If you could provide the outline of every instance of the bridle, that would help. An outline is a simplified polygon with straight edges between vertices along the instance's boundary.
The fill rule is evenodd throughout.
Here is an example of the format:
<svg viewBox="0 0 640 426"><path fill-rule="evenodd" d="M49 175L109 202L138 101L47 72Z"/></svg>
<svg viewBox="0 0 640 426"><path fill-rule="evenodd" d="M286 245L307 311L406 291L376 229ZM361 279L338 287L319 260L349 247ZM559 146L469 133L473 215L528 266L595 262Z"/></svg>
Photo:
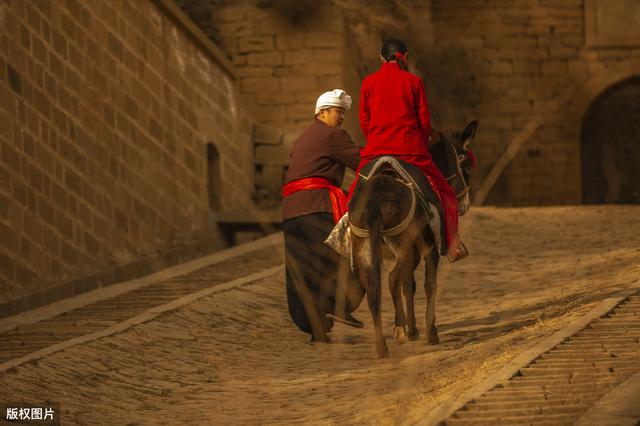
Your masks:
<svg viewBox="0 0 640 426"><path fill-rule="evenodd" d="M452 149L456 160L456 172L452 175L445 178L446 180L452 188L456 188L453 184L456 179L458 179L461 181L462 191L456 194L456 198L459 200L467 196L469 190L469 186L464 177L461 165L467 158L467 153L460 154L452 143L444 142Z"/></svg>

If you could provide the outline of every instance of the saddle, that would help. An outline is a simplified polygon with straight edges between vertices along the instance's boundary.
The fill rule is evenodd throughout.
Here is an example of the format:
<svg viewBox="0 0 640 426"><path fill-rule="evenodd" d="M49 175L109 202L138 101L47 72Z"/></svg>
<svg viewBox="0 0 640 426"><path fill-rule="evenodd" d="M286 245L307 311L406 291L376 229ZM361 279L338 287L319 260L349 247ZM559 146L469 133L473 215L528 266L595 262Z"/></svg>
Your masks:
<svg viewBox="0 0 640 426"><path fill-rule="evenodd" d="M367 180L380 170L384 166L389 166L394 172L411 186L420 202L419 204L429 219L429 224L435 238L435 241L441 255L445 255L447 251L445 234L443 209L439 199L426 176L419 168L396 157L387 155L379 157L367 163L360 171L359 178L352 196L352 200L356 198L361 187L366 184Z"/></svg>

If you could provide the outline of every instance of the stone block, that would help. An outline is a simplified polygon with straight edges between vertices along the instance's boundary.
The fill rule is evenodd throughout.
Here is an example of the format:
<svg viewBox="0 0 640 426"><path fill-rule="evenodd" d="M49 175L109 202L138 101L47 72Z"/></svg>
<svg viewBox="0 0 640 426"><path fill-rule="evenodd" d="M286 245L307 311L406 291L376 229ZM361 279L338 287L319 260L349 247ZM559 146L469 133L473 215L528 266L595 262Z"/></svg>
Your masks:
<svg viewBox="0 0 640 426"><path fill-rule="evenodd" d="M313 60L308 62L304 61L290 66L289 68L291 76L302 76L309 75L313 76L330 75L336 75L341 74L344 70L344 64L337 62L319 64Z"/></svg>
<svg viewBox="0 0 640 426"><path fill-rule="evenodd" d="M265 77L263 78L247 78L240 81L240 89L242 93L254 93L258 92L267 93L277 93L281 88L280 80L276 78L270 77Z"/></svg>
<svg viewBox="0 0 640 426"><path fill-rule="evenodd" d="M283 64L283 53L275 51L269 52L254 52L246 54L246 64L250 66L277 66Z"/></svg>
<svg viewBox="0 0 640 426"><path fill-rule="evenodd" d="M285 145L273 146L257 145L255 151L255 160L256 164L278 166L288 165L289 159L290 147Z"/></svg>
<svg viewBox="0 0 640 426"><path fill-rule="evenodd" d="M508 75L512 73L513 71L513 64L509 61L499 61L491 64L491 74L496 75Z"/></svg>
<svg viewBox="0 0 640 426"><path fill-rule="evenodd" d="M331 90L330 86L318 86L327 88L325 90L321 89L316 89L315 86L302 91L296 91L295 96L296 103L308 105L309 111L313 112L315 107L315 103L317 99L323 92L327 90ZM339 87L336 86L332 88Z"/></svg>
<svg viewBox="0 0 640 426"><path fill-rule="evenodd" d="M296 92L302 90L308 90L316 87L316 79L312 76L301 76L299 77L290 77L281 79L281 84L282 88L288 91L292 91Z"/></svg>
<svg viewBox="0 0 640 426"><path fill-rule="evenodd" d="M549 54L549 58L553 60L569 60L577 58L579 52L578 48L574 47L565 47L559 46L548 49Z"/></svg>
<svg viewBox="0 0 640 426"><path fill-rule="evenodd" d="M284 52L284 56L283 65L301 65L310 63L314 60L313 54L308 50L300 49L298 50L289 50Z"/></svg>
<svg viewBox="0 0 640 426"><path fill-rule="evenodd" d="M279 77L289 77L294 75L293 71L293 67L289 66L278 66L280 67L276 67L272 68L273 74L274 76Z"/></svg>
<svg viewBox="0 0 640 426"><path fill-rule="evenodd" d="M293 146L294 142L298 139L303 132L304 131L304 127L299 127L301 128L290 130L289 130L283 134L283 139L282 144L285 146L289 147Z"/></svg>
<svg viewBox="0 0 640 426"><path fill-rule="evenodd" d="M609 49L602 49L598 51L598 55L599 59L604 60L622 61L631 59L632 53L632 49L615 49L611 48ZM640 40L638 44L640 45Z"/></svg>
<svg viewBox="0 0 640 426"><path fill-rule="evenodd" d="M323 93L324 91L329 90L336 88L340 88L345 86L341 75L321 75L316 77L316 83L315 87L318 89L319 93ZM352 98L357 98L358 96L351 93Z"/></svg>
<svg viewBox="0 0 640 426"><path fill-rule="evenodd" d="M523 75L529 75L540 74L541 68L540 61L536 60L521 59L513 61L512 69L514 74Z"/></svg>
<svg viewBox="0 0 640 426"><path fill-rule="evenodd" d="M294 31L285 19L282 19L272 14L270 15L266 15L253 21L254 33L259 36L268 35L288 35L293 33Z"/></svg>
<svg viewBox="0 0 640 426"><path fill-rule="evenodd" d="M271 126L265 125L254 125L253 140L254 144L263 145L277 145L281 144L282 140L282 131L279 129Z"/></svg>
<svg viewBox="0 0 640 426"><path fill-rule="evenodd" d="M325 31L323 32L317 32L305 34L302 38L303 40L303 44L305 48L332 48L337 51L341 51L342 45L341 34L334 32Z"/></svg>
<svg viewBox="0 0 640 426"><path fill-rule="evenodd" d="M275 45L276 49L284 51L288 51L303 48L303 38L298 36L294 34L279 34L275 36Z"/></svg>
<svg viewBox="0 0 640 426"><path fill-rule="evenodd" d="M243 5L237 4L239 5L227 5L220 7L216 9L215 19L220 21L227 22L244 21L247 17L247 8Z"/></svg>
<svg viewBox="0 0 640 426"><path fill-rule="evenodd" d="M254 36L250 37L242 37L237 39L237 52L241 54L253 52L269 52L275 50L274 37L272 36Z"/></svg>
<svg viewBox="0 0 640 426"><path fill-rule="evenodd" d="M542 75L566 75L568 72L568 61L546 61L542 63Z"/></svg>
<svg viewBox="0 0 640 426"><path fill-rule="evenodd" d="M287 114L287 119L292 120L306 120L310 121L313 117L314 110L305 105L291 105L286 108Z"/></svg>
<svg viewBox="0 0 640 426"><path fill-rule="evenodd" d="M286 117L285 118L286 111L285 106L281 105L254 105L252 108L255 114L256 119L260 121L260 122L269 123L274 126L278 126L278 123L285 121Z"/></svg>
<svg viewBox="0 0 640 426"><path fill-rule="evenodd" d="M584 36L581 34L569 34L565 35L561 35L561 43L565 46L579 48L583 46L584 44Z"/></svg>
<svg viewBox="0 0 640 426"><path fill-rule="evenodd" d="M341 62L342 53L336 49L328 48L316 48L311 51L314 61L319 67L323 67L326 64L337 63Z"/></svg>
<svg viewBox="0 0 640 426"><path fill-rule="evenodd" d="M260 185L266 190L270 197L278 197L284 183L284 165L264 165L261 172L260 179Z"/></svg>
<svg viewBox="0 0 640 426"><path fill-rule="evenodd" d="M277 70L283 68L275 68L267 66L244 66L236 68L236 74L239 78L254 77L270 77L272 76L279 77Z"/></svg>
<svg viewBox="0 0 640 426"><path fill-rule="evenodd" d="M575 76L580 75L584 75L588 74L589 70L588 63L581 60L576 59L574 60L568 60L568 70L570 75Z"/></svg>
<svg viewBox="0 0 640 426"><path fill-rule="evenodd" d="M492 93L499 92L505 90L509 87L510 83L509 79L505 77L490 76L486 76L479 79L478 82L481 85L482 89L486 91L485 93Z"/></svg>

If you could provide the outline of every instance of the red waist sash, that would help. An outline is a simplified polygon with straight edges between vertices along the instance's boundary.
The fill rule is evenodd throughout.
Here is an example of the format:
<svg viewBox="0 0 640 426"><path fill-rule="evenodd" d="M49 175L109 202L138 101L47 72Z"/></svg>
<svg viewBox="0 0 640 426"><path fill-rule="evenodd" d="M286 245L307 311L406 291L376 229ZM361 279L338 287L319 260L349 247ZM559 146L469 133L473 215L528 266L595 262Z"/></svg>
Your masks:
<svg viewBox="0 0 640 426"><path fill-rule="evenodd" d="M289 182L283 186L282 192L282 196L285 197L289 196L299 191L304 190L327 189L329 190L329 196L332 207L334 222L336 224L346 212L346 197L343 191L334 185L327 179L319 177L309 177Z"/></svg>

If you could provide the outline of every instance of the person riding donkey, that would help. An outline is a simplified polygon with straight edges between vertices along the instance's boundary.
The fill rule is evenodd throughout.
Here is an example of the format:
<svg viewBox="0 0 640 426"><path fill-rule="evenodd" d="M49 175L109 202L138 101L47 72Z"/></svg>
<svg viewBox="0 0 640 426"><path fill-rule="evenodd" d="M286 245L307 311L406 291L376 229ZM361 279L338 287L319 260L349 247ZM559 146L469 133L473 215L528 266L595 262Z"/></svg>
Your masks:
<svg viewBox="0 0 640 426"><path fill-rule="evenodd" d="M422 79L406 70L408 53L405 43L395 39L389 39L383 43L380 56L382 64L380 70L368 76L363 80L360 98L360 124L367 141L360 153L361 159L357 169L356 178L350 188L348 197L350 201L356 187L361 170L371 161L383 155L392 155L407 163L417 166L426 176L442 205L444 211L445 231L449 260L456 261L466 257L468 253L461 241L458 231L458 209L455 193L433 161L428 147L432 131L430 115L424 85Z"/></svg>
<svg viewBox="0 0 640 426"><path fill-rule="evenodd" d="M346 196L341 188L346 166L354 170L360 162L359 148L345 130L341 128L345 113L351 106L351 98L344 90L337 89L323 93L317 100L314 121L293 144L290 154L290 162L282 192L283 200L283 229L285 245L286 291L290 316L299 329L311 335L312 341L328 341L327 332L331 330L334 320L356 327L362 327L362 323L350 315L360 304L364 296L364 291L352 274L346 260L323 242L346 211Z"/></svg>

